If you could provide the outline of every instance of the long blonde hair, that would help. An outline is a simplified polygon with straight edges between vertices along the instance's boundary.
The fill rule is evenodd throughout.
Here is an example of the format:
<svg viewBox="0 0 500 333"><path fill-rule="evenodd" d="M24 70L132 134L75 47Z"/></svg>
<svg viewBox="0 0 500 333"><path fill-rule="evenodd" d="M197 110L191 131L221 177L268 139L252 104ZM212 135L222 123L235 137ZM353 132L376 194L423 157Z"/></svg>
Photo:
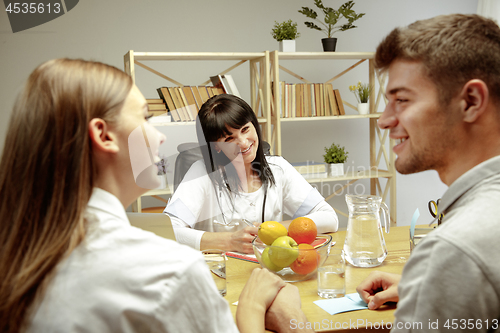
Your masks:
<svg viewBox="0 0 500 333"><path fill-rule="evenodd" d="M101 63L67 59L59 59L46 62L34 70L16 101L11 118L0 165L0 332L23 332L37 300L41 299L56 265L80 243L87 233L83 215L93 187L95 171L88 131L89 120L99 118L111 123L115 123L120 110L133 84L130 77L116 68Z"/></svg>

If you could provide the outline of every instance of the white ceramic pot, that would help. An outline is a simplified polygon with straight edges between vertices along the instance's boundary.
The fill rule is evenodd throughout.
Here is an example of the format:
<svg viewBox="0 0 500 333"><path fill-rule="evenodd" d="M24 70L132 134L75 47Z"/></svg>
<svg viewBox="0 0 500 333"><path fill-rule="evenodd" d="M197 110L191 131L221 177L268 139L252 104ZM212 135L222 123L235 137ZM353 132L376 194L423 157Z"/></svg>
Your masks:
<svg viewBox="0 0 500 333"><path fill-rule="evenodd" d="M331 163L333 164L328 164L328 175L332 177L340 176L344 175L344 163L337 163L335 164Z"/></svg>
<svg viewBox="0 0 500 333"><path fill-rule="evenodd" d="M358 103L357 107L358 113L364 115L369 114L369 103Z"/></svg>
<svg viewBox="0 0 500 333"><path fill-rule="evenodd" d="M279 43L279 51L282 52L295 52L295 40L284 40L280 42Z"/></svg>
<svg viewBox="0 0 500 333"><path fill-rule="evenodd" d="M167 176L165 175L157 175L157 176L160 181L160 185L156 188L159 189L163 189L167 188Z"/></svg>

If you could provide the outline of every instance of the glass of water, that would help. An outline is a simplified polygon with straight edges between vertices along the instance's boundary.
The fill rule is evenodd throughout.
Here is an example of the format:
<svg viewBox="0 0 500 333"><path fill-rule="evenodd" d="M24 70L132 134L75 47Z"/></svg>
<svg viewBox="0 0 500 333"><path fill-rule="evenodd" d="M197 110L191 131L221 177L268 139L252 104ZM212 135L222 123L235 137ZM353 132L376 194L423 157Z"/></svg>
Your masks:
<svg viewBox="0 0 500 333"><path fill-rule="evenodd" d="M203 250L202 252L209 269L220 294L223 296L225 296L227 292L226 283L226 256L224 251L215 249L211 249L207 250Z"/></svg>
<svg viewBox="0 0 500 333"><path fill-rule="evenodd" d="M331 248L329 253L326 258L320 259L319 260L317 272L318 295L323 298L336 298L345 296L345 259L343 250L338 248Z"/></svg>

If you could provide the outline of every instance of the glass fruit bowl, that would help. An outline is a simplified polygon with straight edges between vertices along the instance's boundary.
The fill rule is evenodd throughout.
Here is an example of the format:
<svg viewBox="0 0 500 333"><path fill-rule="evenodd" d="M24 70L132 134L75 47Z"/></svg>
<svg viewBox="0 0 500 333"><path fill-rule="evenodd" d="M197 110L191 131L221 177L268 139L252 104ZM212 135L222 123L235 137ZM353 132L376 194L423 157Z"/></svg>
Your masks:
<svg viewBox="0 0 500 333"><path fill-rule="evenodd" d="M304 247L301 243L299 248L294 248L289 246L284 242L282 246L268 245L264 244L257 236L252 242L254 253L261 266L281 277L286 282L294 282L303 281L311 278L316 274L318 263L324 261L330 249L332 240L332 236L328 235L318 235L311 245L311 247L303 248Z"/></svg>

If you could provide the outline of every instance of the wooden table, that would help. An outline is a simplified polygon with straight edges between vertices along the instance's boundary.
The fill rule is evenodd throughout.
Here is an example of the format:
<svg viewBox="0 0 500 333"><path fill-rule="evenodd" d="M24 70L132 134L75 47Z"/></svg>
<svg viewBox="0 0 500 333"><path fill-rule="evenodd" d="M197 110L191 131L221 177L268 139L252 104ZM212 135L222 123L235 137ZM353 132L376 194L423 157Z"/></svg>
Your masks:
<svg viewBox="0 0 500 333"><path fill-rule="evenodd" d="M330 315L312 302L321 299L317 294L317 282L315 278L308 280L294 283L299 289L302 302L302 308L308 320L313 326L316 332L342 332L355 328L359 329L372 326L377 332L388 331L387 324L394 321L395 304L385 305L376 311L370 310L363 310ZM373 268L356 268L347 263L346 268L346 293L356 293L356 288L372 271L377 270L400 274L410 254L409 245L409 227L405 227L392 227L389 234L384 234L388 251L386 259L380 266ZM228 258L226 270L227 276L227 294L225 298L229 303L234 317L237 307L231 304L237 301L244 286L253 269L260 266L258 264L232 258ZM335 243L334 248L343 248L346 230L331 234Z"/></svg>

